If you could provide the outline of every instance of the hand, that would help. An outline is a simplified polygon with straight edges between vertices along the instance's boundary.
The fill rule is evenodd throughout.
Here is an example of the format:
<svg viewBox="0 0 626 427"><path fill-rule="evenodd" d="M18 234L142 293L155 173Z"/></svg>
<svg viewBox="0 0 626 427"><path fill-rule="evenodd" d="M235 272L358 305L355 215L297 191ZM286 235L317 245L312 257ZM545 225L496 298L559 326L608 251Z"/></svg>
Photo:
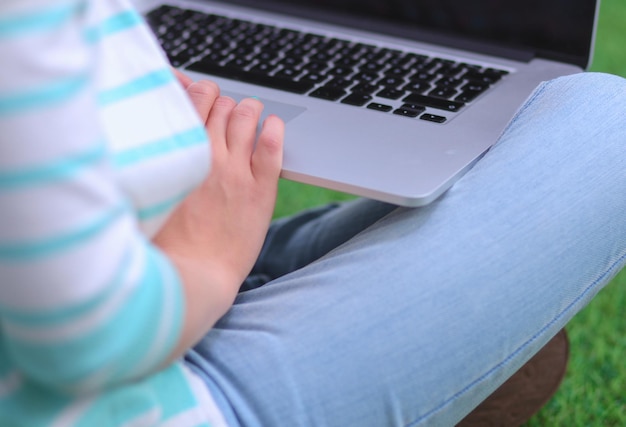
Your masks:
<svg viewBox="0 0 626 427"><path fill-rule="evenodd" d="M202 184L185 199L155 238L155 242L176 264L183 280L187 297L187 316L185 328L190 327L185 333L190 334L179 350L183 351L205 333L230 306L242 282L250 271L260 252L273 212L277 190L277 184L282 164L282 152L284 124L277 116L268 116L257 139L255 134L263 105L256 99L245 99L238 104L231 98L220 96L217 84L205 81L193 83L181 80L200 117L204 121L211 140L212 154L211 172Z"/></svg>

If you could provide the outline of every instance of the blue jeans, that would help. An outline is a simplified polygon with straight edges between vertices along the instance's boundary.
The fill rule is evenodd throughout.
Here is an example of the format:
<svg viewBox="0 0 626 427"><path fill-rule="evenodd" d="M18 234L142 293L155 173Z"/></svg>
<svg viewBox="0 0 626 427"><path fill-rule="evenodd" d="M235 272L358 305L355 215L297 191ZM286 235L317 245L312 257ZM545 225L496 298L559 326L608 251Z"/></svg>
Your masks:
<svg viewBox="0 0 626 427"><path fill-rule="evenodd" d="M558 79L541 85L517 114L499 140L480 162L442 197L426 207L406 210L366 199L325 207L274 223L258 263L231 309L186 358L202 375L230 424L237 426L453 426L519 368L573 317L626 263L626 81L617 77L589 73Z"/></svg>

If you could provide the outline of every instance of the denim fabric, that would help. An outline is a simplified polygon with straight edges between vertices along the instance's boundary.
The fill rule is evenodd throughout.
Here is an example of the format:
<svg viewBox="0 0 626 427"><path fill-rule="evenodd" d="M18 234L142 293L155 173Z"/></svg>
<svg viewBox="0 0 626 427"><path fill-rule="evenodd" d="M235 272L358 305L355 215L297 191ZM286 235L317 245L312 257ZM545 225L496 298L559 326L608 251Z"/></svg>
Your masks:
<svg viewBox="0 0 626 427"><path fill-rule="evenodd" d="M478 164L437 201L423 208L404 209L364 199L314 210L273 225L257 266L232 308L187 357L203 375L232 426L452 426L517 370L577 313L626 263L626 82L618 77L588 73L553 80L540 86L516 115L500 139Z"/></svg>

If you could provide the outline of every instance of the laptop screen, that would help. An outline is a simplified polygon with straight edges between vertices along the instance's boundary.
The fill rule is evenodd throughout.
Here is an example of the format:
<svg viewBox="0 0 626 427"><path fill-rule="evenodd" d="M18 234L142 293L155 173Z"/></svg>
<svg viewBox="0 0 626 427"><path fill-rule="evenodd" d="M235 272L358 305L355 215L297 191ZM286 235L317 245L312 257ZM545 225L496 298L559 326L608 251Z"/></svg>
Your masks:
<svg viewBox="0 0 626 427"><path fill-rule="evenodd" d="M331 22L371 29L373 24L377 30L397 35L413 35L421 40L443 42L462 39L470 42L529 51L538 56L576 64L584 68L588 65L592 45L596 8L598 0L401 0L253 0L253 5L305 16L322 16Z"/></svg>

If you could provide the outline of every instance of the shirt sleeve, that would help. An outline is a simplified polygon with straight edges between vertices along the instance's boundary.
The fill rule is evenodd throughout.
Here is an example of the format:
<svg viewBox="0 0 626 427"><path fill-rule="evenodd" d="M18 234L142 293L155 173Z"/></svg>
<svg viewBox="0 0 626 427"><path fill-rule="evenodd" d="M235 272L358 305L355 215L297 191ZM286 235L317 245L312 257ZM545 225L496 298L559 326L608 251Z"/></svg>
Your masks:
<svg viewBox="0 0 626 427"><path fill-rule="evenodd" d="M139 232L134 211L115 181L106 141L101 130L94 79L95 51L89 37L88 1L3 0L0 6L0 217L0 339L16 369L31 380L47 387L69 391L95 390L145 375L159 367L174 347L180 334L184 304L179 278L171 263Z"/></svg>

